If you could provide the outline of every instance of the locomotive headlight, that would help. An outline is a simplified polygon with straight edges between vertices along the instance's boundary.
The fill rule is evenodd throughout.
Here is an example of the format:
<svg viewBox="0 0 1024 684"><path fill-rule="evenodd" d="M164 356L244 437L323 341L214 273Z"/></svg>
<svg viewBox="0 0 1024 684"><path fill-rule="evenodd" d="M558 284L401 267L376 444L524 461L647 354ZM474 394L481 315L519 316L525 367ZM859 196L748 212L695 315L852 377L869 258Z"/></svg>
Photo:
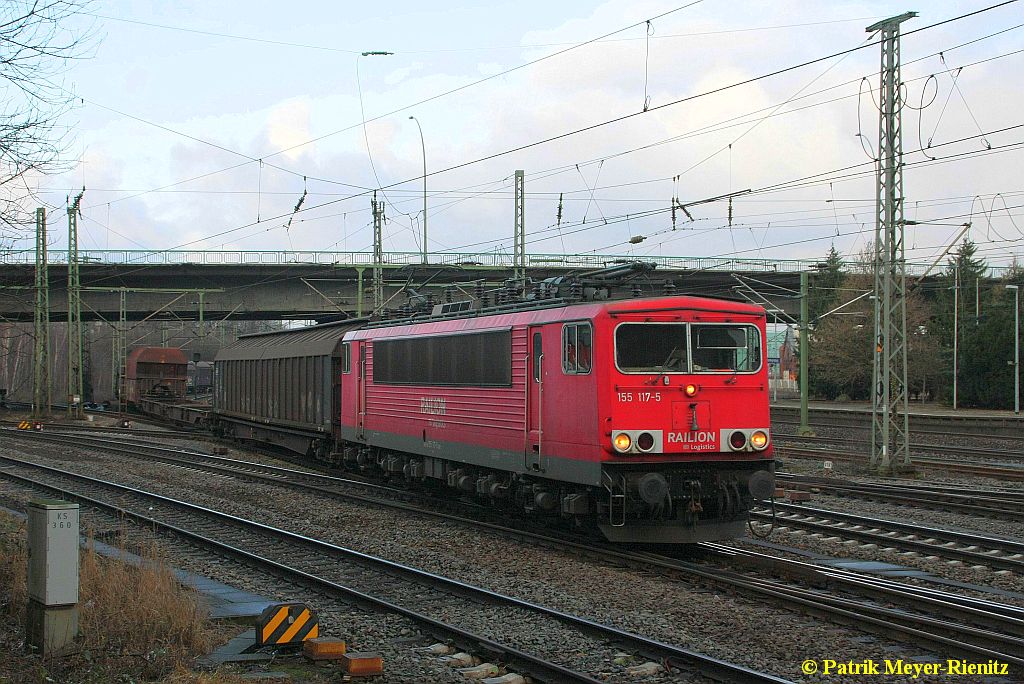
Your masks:
<svg viewBox="0 0 1024 684"><path fill-rule="evenodd" d="M631 437L625 433L619 433L613 436L613 445L617 451L624 452L628 451L632 443Z"/></svg>
<svg viewBox="0 0 1024 684"><path fill-rule="evenodd" d="M698 387L694 384L687 384L684 389L686 396L692 397L696 395Z"/></svg>
<svg viewBox="0 0 1024 684"><path fill-rule="evenodd" d="M758 450L763 450L768 444L768 435L763 431L758 430L753 433L750 438L750 442L753 447Z"/></svg>
<svg viewBox="0 0 1024 684"><path fill-rule="evenodd" d="M733 450L738 451L744 449L747 443L747 437L745 433L737 430L731 433L729 440L730 446Z"/></svg>
<svg viewBox="0 0 1024 684"><path fill-rule="evenodd" d="M654 436L648 432L642 432L637 437L636 443L637 447L640 451L647 452L651 451L654 448L655 442Z"/></svg>

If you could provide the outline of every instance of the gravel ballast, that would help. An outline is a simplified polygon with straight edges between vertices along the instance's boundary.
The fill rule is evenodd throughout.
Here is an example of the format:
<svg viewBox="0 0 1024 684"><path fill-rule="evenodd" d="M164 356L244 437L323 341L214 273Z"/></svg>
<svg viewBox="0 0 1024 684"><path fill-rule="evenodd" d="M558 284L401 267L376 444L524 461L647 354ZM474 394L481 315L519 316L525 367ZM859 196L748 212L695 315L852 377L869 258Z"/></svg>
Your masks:
<svg viewBox="0 0 1024 684"><path fill-rule="evenodd" d="M312 536L590 618L785 677L800 679L799 664L805 658L859 659L892 657L894 647L906 657L926 655L928 651L880 639L804 616L777 605L719 593L713 589L585 560L568 553L537 548L490 532L380 508L363 507L300 493L284 494L281 488L211 475L192 470L136 461L126 468L121 458L93 455L62 456L66 448L24 449L37 459L44 454L72 470L109 479L219 509ZM518 636L524 643L548 637L531 633L527 627Z"/></svg>

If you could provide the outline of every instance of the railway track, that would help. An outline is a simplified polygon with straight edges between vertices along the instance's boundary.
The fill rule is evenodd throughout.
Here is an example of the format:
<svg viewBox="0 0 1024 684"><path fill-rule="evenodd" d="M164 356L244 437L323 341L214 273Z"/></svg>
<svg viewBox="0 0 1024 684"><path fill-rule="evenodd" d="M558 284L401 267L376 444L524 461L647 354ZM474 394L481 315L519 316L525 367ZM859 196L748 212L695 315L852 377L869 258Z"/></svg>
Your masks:
<svg viewBox="0 0 1024 684"><path fill-rule="evenodd" d="M114 441L86 436L76 436L74 444L78 446L90 446L134 457L141 453L168 464L186 467L201 467L208 472L233 476L240 474L277 485L287 482L289 486L330 496L350 495L353 487L369 489L371 493L380 486L364 481L281 467L142 443L125 444L122 440ZM989 540L988 551L1002 553L1002 557L960 550L966 547L978 545L984 540L976 536L892 521L882 521L832 512L832 520L849 525L883 525L877 533L847 528L844 535L892 545L900 541L880 530L917 536L920 540L935 539L932 543L906 541L902 546L906 549L989 566L995 569L1024 570L1024 563L1013 557L1024 552L1024 545L1007 540ZM800 516L811 512L811 508L775 503L777 511L790 511L787 521L809 529L815 526L808 520L799 521ZM419 500L418 494L400 489L402 499ZM984 500L1010 505L1012 500L999 499L994 493ZM1007 508L991 508L988 513L1004 517ZM906 497L920 497L921 488L909 488ZM466 511L463 504L463 511L472 514L491 511L482 507ZM962 495L943 492L942 500ZM426 510L418 506L412 506L417 513ZM808 482L808 489L822 487ZM840 527L825 531L838 534ZM756 518L765 519L767 514L759 513ZM397 491L384 487L392 496ZM37 439L47 439L47 436L33 435ZM938 544L953 544L962 547L942 546ZM817 510L819 516L831 512ZM53 441L67 443L62 437Z"/></svg>
<svg viewBox="0 0 1024 684"><path fill-rule="evenodd" d="M775 502L774 507L779 525L874 544L884 548L894 548L929 556L941 557L1002 571L1024 573L1024 543L1011 540L918 525L897 521L880 519L811 507ZM764 510L751 513L756 520L770 521L773 516Z"/></svg>
<svg viewBox="0 0 1024 684"><path fill-rule="evenodd" d="M520 670L547 682L600 682L590 674L556 661L571 657L564 653L532 654L469 628L443 621L440 616L465 612L468 603L476 611L481 604L489 608L485 624L528 623L544 634L569 633L578 651L592 654L609 651L609 644L634 651L663 664L725 682L780 683L786 680L584 618L284 530L146 491L10 457L0 456L1 475L37 490L48 491L196 543L201 546L343 600L390 613L399 614L442 639L452 639L467 648L488 650ZM41 472L47 476L45 483L28 475ZM556 640L564 645L566 636Z"/></svg>
<svg viewBox="0 0 1024 684"><path fill-rule="evenodd" d="M986 416L965 414L932 414L911 412L909 421L911 433L925 434L947 435L951 433L974 437L1000 437L1018 439L1024 429L1024 418L1010 414ZM869 410L863 410L855 408L831 408L811 407L810 412L812 426L827 426L841 428L857 428L870 429L871 414ZM781 405L771 405L772 422L784 422L788 424L797 424L799 406Z"/></svg>
<svg viewBox="0 0 1024 684"><path fill-rule="evenodd" d="M946 444L942 445L917 443L910 443L911 452L921 455L929 453L938 454L947 454L960 457L965 456L983 460L1007 463L1024 462L1024 455L1019 448L1015 449L998 449L982 447L971 447ZM773 436L773 440L806 444L848 445L852 443L863 445L866 452L869 448L870 441L848 437L824 437L820 436L808 437L796 434L775 432Z"/></svg>
<svg viewBox="0 0 1024 684"><path fill-rule="evenodd" d="M487 528L561 549L570 547L585 555L620 562L648 572L653 568L681 579L710 583L776 602L781 601L808 613L889 636L896 631L908 639L975 656L1002 657L1024 648L1024 610L852 572L765 555L720 544L701 544L702 550L726 566L747 566L802 579L813 586L830 586L847 594L868 595L872 601L825 593L793 584L739 574L727 568L710 569L672 557L645 552L628 552L597 545L584 544L430 510L384 499L380 492L390 488L342 478L176 450L151 447L148 453L157 460L177 466L253 479L284 487L301 488L325 495L407 509L423 514ZM375 493L353 494L351 488L370 488ZM137 454L137 446L121 447L126 453ZM934 615L920 615L920 608L925 607ZM109 445L76 444L107 449Z"/></svg>
<svg viewBox="0 0 1024 684"><path fill-rule="evenodd" d="M990 465L975 463L967 463L957 460L920 456L915 456L911 459L915 467L952 471L957 474L987 477L1004 480L1024 481L1024 464L1018 467ZM807 447L776 444L775 454L782 457L805 458L820 460L837 460L867 464L869 459L866 453L828 450L817 447Z"/></svg>
<svg viewBox="0 0 1024 684"><path fill-rule="evenodd" d="M1012 443L1020 440L1020 432L996 430L996 434L990 434L979 428L973 431L958 430L953 426L943 429L938 427L927 429L911 427L910 435L920 438L931 436L939 437L943 439L975 439L998 440ZM869 435L871 427L869 413L867 418L862 421L842 421L830 422L826 420L809 419L810 427L816 430L860 430ZM784 426L798 428L800 424L800 420L776 415L774 408L771 421L775 427Z"/></svg>
<svg viewBox="0 0 1024 684"><path fill-rule="evenodd" d="M904 549L1014 572L1024 572L1024 544L887 520L879 520L807 507L775 503L784 524ZM208 472L233 476L241 474L273 484L287 483L291 486L331 496L350 492L352 487L373 488L373 483L227 458L141 443L125 445L123 441L114 442L82 435L74 440L77 446L90 446L131 456L143 453L168 464L189 467L200 465ZM766 520L771 516L764 512L754 514L755 519ZM403 498L416 497L414 493L402 492ZM973 551L969 547L983 547L987 552ZM921 490L910 490L911 497ZM417 513L425 509L413 506Z"/></svg>
<svg viewBox="0 0 1024 684"><path fill-rule="evenodd" d="M807 491L819 491L832 495L946 512L953 511L979 516L1024 522L1024 492L1019 490L999 489L982 489L918 484L900 480L888 482L868 483L832 478L826 478L777 472L776 477L779 484L786 488Z"/></svg>
<svg viewBox="0 0 1024 684"><path fill-rule="evenodd" d="M89 424L76 425L47 423L43 431L47 433L70 434L110 434L123 435L129 437L154 437L171 439L175 438L188 439L205 439L214 440L212 436L205 432L183 428L166 429L124 428L117 426L105 426ZM16 427L20 421L12 421L0 420L0 427Z"/></svg>
<svg viewBox="0 0 1024 684"><path fill-rule="evenodd" d="M862 597L867 596L882 604L840 596L825 595L824 600L830 608L824 611L812 602L803 605L807 612L883 635L898 632L920 643L926 643L956 651L963 647L977 655L990 648L1007 649L1015 655L1024 634L1024 609L992 601L972 598L930 587L912 585L876 576L784 558L726 544L708 542L699 546L722 560L751 567L758 567L792 577L803 576L811 585L826 586ZM822 593L816 592L808 594L822 599ZM921 615L921 609L926 609L933 615ZM911 608L887 607L901 604ZM946 619L938 619L932 616L939 615Z"/></svg>

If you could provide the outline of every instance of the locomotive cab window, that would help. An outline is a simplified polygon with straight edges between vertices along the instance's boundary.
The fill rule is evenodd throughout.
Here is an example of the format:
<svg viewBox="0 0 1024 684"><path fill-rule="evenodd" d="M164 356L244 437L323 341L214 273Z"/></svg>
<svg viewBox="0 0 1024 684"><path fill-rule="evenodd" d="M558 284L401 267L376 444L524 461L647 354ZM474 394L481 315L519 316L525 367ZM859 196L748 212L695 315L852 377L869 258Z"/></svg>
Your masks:
<svg viewBox="0 0 1024 684"><path fill-rule="evenodd" d="M572 323L563 326L562 345L562 357L563 373L568 374L590 374L592 366L592 329L590 323Z"/></svg>
<svg viewBox="0 0 1024 684"><path fill-rule="evenodd" d="M690 341L691 345L692 372L732 372L749 373L759 370L761 363L760 334L756 327L745 325L698 325L691 325Z"/></svg>
<svg viewBox="0 0 1024 684"><path fill-rule="evenodd" d="M624 373L646 373L687 372L687 324L683 323L623 323L615 329L615 351L617 367Z"/></svg>
<svg viewBox="0 0 1024 684"><path fill-rule="evenodd" d="M341 353L341 365L343 373L350 373L351 369L351 343L343 343Z"/></svg>
<svg viewBox="0 0 1024 684"><path fill-rule="evenodd" d="M761 340L759 330L753 325L731 324L644 323L622 323L615 330L615 355L617 368L624 373L753 373L761 368Z"/></svg>

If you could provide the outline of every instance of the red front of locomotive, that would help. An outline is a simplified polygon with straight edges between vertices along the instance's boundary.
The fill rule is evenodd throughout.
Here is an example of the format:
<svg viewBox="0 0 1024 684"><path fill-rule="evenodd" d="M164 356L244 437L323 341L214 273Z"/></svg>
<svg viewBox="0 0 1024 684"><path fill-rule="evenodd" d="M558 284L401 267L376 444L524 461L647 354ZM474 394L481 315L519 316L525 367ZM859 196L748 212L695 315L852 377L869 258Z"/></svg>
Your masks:
<svg viewBox="0 0 1024 684"><path fill-rule="evenodd" d="M742 536L752 500L769 497L774 486L764 339L764 311L757 307L728 301L679 296L632 300L540 306L532 310L409 323L381 324L347 332L342 345L340 438L343 460L347 465L412 481L433 481L498 505L515 507L589 528L595 525L613 542L687 543Z"/></svg>
<svg viewBox="0 0 1024 684"><path fill-rule="evenodd" d="M596 346L597 364L607 372L601 395L603 470L609 495L608 518L601 527L611 539L662 541L697 541L742 535L752 500L769 497L774 487L763 308L733 302L677 297L670 300L634 300L611 305L595 322L595 338L606 342Z"/></svg>

